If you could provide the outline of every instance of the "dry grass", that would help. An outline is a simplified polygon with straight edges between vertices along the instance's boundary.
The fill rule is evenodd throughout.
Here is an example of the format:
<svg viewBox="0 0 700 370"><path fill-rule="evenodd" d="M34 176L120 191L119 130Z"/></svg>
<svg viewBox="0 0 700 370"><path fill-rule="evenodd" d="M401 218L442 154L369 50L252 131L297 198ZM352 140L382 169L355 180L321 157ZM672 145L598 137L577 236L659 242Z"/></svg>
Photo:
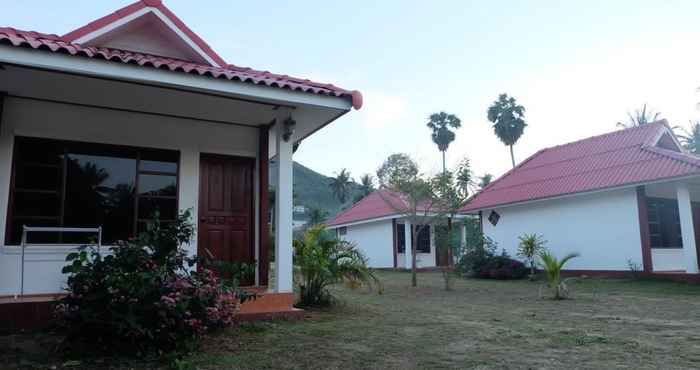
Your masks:
<svg viewBox="0 0 700 370"><path fill-rule="evenodd" d="M700 286L666 282L588 279L572 284L573 300L555 301L539 298L540 283L523 281L455 280L454 291L444 292L441 273L424 273L419 275L419 288L410 288L410 273L382 272L380 276L385 284L384 295L339 287L337 292L344 302L342 306L323 312L309 312L305 321L249 324L209 338L200 353L186 360L190 368L203 369L376 369L397 368L550 369L682 369L695 368L700 361ZM132 364L121 368L153 368L155 363Z"/></svg>
<svg viewBox="0 0 700 370"><path fill-rule="evenodd" d="M248 368L292 369L299 368L337 369L360 368L403 368L546 369L593 369L616 368L643 369L694 369L700 360L700 287L668 282L588 279L572 284L574 300L555 301L539 298L540 283L523 281L456 280L454 291L446 292L439 272L419 274L419 289L410 288L410 274L397 272L385 272L380 275L386 288L382 296L363 291L337 290L346 304L328 312L313 313L303 322L255 324L221 337L213 338L207 352L192 359L192 363L203 369ZM217 350L217 343L233 340L237 343L236 351Z"/></svg>

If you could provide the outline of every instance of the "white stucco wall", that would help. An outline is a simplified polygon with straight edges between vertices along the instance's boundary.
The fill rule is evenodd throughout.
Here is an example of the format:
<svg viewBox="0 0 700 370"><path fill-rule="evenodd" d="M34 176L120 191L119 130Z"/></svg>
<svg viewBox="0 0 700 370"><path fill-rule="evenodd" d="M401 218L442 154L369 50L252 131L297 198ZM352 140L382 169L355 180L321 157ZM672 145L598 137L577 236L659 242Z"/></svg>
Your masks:
<svg viewBox="0 0 700 370"><path fill-rule="evenodd" d="M369 266L375 268L390 268L394 267L393 252L392 220L383 220L379 221L371 222L351 226L347 226L347 234L340 237L343 239L355 243L357 247L361 250L369 260Z"/></svg>
<svg viewBox="0 0 700 370"><path fill-rule="evenodd" d="M181 210L192 209L196 218L197 212L199 177L199 153L212 153L252 157L257 155L258 132L257 128L248 128L183 119L97 109L19 99L9 98L5 100L0 137L0 295L16 294L19 288L20 249L15 246L4 246L5 231L11 172L11 162L14 138L18 135L141 147L180 150L179 206ZM25 294L50 293L61 291L65 278L60 272L70 248L51 246L34 246L27 250L25 281ZM194 253L197 247L195 239L188 248Z"/></svg>
<svg viewBox="0 0 700 370"><path fill-rule="evenodd" d="M570 261L565 268L583 270L629 270L628 259L642 266L641 239L640 235L636 193L634 188L631 188L543 201L496 209L501 217L497 225L493 226L487 219L492 210L484 210L484 233L498 243L499 252L502 247L513 257L517 256L518 236L527 233L539 233L548 241L546 247L558 257L576 251L582 255Z"/></svg>

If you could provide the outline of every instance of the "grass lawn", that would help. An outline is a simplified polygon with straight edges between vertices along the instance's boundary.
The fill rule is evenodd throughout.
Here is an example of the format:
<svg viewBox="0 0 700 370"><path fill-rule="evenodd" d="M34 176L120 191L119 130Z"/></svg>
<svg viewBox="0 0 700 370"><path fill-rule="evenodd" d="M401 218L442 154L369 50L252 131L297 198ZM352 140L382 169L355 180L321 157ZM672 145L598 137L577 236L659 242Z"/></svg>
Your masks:
<svg viewBox="0 0 700 370"><path fill-rule="evenodd" d="M388 368L565 369L602 369L619 368L642 369L686 369L700 367L700 286L669 282L587 279L573 284L573 300L555 301L540 298L540 283L523 281L456 280L454 291L445 292L440 273L420 273L418 288L410 288L410 274L402 272L380 272L385 288L384 295L339 287L336 292L344 304L327 312L309 312L305 321L248 324L207 339L201 352L188 360L192 368L205 369L287 369L308 368L319 369ZM155 364L130 363L123 368L152 368Z"/></svg>

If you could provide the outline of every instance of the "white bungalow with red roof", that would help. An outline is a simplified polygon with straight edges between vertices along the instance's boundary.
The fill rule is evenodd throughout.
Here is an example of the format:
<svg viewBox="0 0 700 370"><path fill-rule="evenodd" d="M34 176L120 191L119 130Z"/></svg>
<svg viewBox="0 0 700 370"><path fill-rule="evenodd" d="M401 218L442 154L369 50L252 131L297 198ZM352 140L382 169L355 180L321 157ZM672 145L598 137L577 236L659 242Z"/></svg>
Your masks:
<svg viewBox="0 0 700 370"><path fill-rule="evenodd" d="M342 239L353 243L367 256L370 267L377 268L403 268L410 269L412 262L412 254L411 222L391 203L403 201L398 197L393 196L385 191L380 190L372 193L355 204L350 208L341 212L326 224L330 230L335 230L337 235ZM417 268L429 268L448 265L448 258L447 251L436 247L434 226L426 225L419 232L417 239L416 254Z"/></svg>
<svg viewBox="0 0 700 370"><path fill-rule="evenodd" d="M622 130L550 148L540 150L482 190L462 209L462 213L480 215L483 232L513 256L517 253L518 237L524 233L540 233L548 242L545 246L559 256L576 251L582 255L570 261L566 268L584 274L618 274L631 271L630 263L637 266L646 273L669 273L698 274L700 217L700 158L686 153L665 120L638 127Z"/></svg>
<svg viewBox="0 0 700 370"><path fill-rule="evenodd" d="M158 0L141 0L62 36L0 28L0 273L0 296L31 295L61 293L65 277L60 273L67 253L76 247L79 236L67 233L66 228L99 229L102 246L134 236L159 210L162 221L172 220L178 211L193 210L198 236L189 248L192 254L210 253L219 260L257 262L257 274L251 284L264 288L268 286L268 160L276 158L275 249L275 281L269 285L291 308L292 276L292 157L294 145L363 103L360 93L321 83L230 65ZM24 226L61 228L61 233L29 229L22 254Z"/></svg>

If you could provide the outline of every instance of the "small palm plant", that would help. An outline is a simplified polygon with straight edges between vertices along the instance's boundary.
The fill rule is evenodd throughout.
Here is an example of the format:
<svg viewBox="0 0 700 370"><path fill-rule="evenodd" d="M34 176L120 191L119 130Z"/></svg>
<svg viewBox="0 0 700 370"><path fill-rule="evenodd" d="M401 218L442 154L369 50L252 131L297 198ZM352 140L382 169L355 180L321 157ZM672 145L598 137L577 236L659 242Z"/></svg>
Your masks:
<svg viewBox="0 0 700 370"><path fill-rule="evenodd" d="M553 298L557 300L568 298L568 289L566 284L566 280L562 280L561 275L561 271L567 262L572 259L580 255L577 253L571 253L559 260L550 252L546 250L539 252L539 256L543 266L548 281L549 287L553 290L554 294Z"/></svg>
<svg viewBox="0 0 700 370"><path fill-rule="evenodd" d="M531 270L529 278L531 281L535 279L536 262L536 258L544 249L544 245L546 242L541 235L533 234L524 234L518 238L520 241L517 255L526 259L530 265L530 270Z"/></svg>
<svg viewBox="0 0 700 370"><path fill-rule="evenodd" d="M320 306L327 306L333 303L333 298L328 288L335 283L348 282L352 288L366 283L369 287L376 286L381 293L381 283L367 264L367 257L351 243L336 238L329 233L323 225L317 225L308 229L304 234L302 239L294 241L295 256L294 260L298 274L300 290L300 305L305 307Z"/></svg>

